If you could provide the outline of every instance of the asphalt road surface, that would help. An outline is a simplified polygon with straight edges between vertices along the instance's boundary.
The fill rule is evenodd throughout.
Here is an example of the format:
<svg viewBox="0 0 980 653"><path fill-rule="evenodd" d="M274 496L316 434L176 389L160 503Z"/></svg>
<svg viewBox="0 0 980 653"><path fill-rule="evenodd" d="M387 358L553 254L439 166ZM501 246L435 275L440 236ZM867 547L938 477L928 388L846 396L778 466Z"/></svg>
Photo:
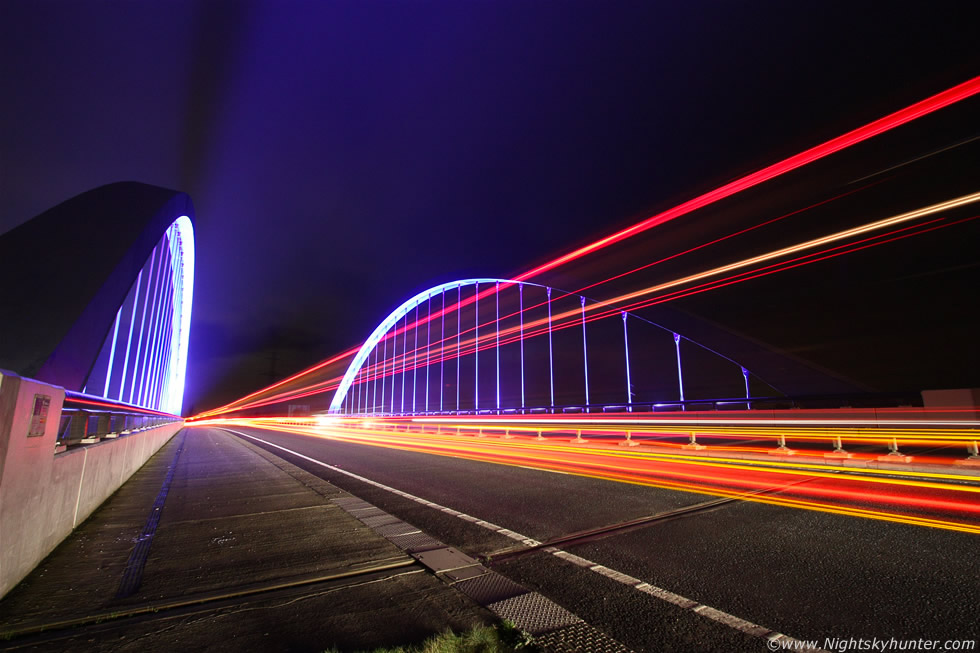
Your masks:
<svg viewBox="0 0 980 653"><path fill-rule="evenodd" d="M424 532L483 560L496 571L543 594L636 651L687 650L697 651L770 650L767 640L745 632L747 622L831 649L827 639L934 640L971 640L979 640L980 566L977 535L736 500L718 503L715 497L558 473L237 426L234 430L338 468L325 467L267 444L258 443L270 451L420 528ZM528 547L513 538L439 509L447 507L543 543L701 504L702 508L644 524L557 543L557 549L610 569L599 574L583 561ZM441 506L428 506L344 473L351 473ZM634 580L615 580L616 571ZM635 579L648 584L636 589Z"/></svg>

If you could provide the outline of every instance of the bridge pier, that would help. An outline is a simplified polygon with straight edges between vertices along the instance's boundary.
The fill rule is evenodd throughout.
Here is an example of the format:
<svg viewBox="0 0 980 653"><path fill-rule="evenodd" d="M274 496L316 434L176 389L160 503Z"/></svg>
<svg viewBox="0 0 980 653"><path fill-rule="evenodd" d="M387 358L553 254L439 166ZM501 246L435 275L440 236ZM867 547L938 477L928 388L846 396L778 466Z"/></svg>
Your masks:
<svg viewBox="0 0 980 653"><path fill-rule="evenodd" d="M912 462L913 457L901 453L898 448L897 438L893 437L889 444L889 453L878 457L878 461L884 462L901 463L907 463Z"/></svg>
<svg viewBox="0 0 980 653"><path fill-rule="evenodd" d="M785 455L787 456L794 455L797 453L795 451L787 447L786 442L785 435L780 434L777 448L769 451L768 453L772 455Z"/></svg>
<svg viewBox="0 0 980 653"><path fill-rule="evenodd" d="M975 439L972 443L968 444L967 449L969 456L965 459L953 461L957 465L976 466L980 466L980 447L978 447L978 443Z"/></svg>
<svg viewBox="0 0 980 653"><path fill-rule="evenodd" d="M825 454L823 458L832 459L848 459L853 458L853 454L846 452L842 446L842 439L838 433L835 438L835 449L830 453Z"/></svg>
<svg viewBox="0 0 980 653"><path fill-rule="evenodd" d="M689 436L689 443L681 447L682 449L689 450L703 450L707 448L705 445L699 444L696 440L696 434L692 431Z"/></svg>
<svg viewBox="0 0 980 653"><path fill-rule="evenodd" d="M637 446L640 444L633 440L631 436L633 431L626 430L626 440L619 442L619 446L626 446L628 447L633 446Z"/></svg>

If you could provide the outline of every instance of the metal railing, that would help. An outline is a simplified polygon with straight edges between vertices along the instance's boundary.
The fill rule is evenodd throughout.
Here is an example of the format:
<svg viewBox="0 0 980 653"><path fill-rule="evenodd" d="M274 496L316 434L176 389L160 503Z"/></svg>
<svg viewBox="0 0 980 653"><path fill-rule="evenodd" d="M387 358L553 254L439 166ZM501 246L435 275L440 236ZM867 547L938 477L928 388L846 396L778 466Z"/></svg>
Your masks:
<svg viewBox="0 0 980 653"><path fill-rule="evenodd" d="M70 391L66 391L64 405L61 415L56 446L56 453L73 446L96 443L104 439L111 439L125 436L182 420L180 416Z"/></svg>
<svg viewBox="0 0 980 653"><path fill-rule="evenodd" d="M434 411L392 412L383 409L352 414L352 416L370 417L437 416L464 415L557 414L582 413L589 414L614 412L633 413L681 411L771 410L792 409L886 408L922 406L921 394L916 392L896 392L892 393L836 394L785 396L740 397L709 399L696 399L636 402L629 404L621 403L600 403L526 407L522 408L489 408Z"/></svg>

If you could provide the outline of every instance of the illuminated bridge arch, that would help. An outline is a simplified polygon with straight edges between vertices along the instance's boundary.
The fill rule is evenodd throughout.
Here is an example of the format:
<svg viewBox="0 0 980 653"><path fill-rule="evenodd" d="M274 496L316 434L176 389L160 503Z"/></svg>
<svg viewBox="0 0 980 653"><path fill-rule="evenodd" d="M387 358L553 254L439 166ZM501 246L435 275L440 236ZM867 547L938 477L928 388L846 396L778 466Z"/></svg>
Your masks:
<svg viewBox="0 0 980 653"><path fill-rule="evenodd" d="M631 312L627 313L581 296L532 283L492 278L472 278L445 283L420 292L397 307L370 334L352 360L331 400L330 413L394 415L625 410L653 410L662 405L683 409L689 403L731 403L743 408L752 396L750 380L769 397L775 391L735 361ZM708 399L704 385L685 378L685 374L721 378L723 390ZM693 354L696 365L685 370L684 359ZM714 368L704 371L706 357L713 360Z"/></svg>
<svg viewBox="0 0 980 653"><path fill-rule="evenodd" d="M193 292L195 256L192 202L186 194L135 182L122 182L96 188L66 201L0 237L0 258L8 267L8 278L0 287L0 315L15 314L18 320L0 320L0 367L86 395L173 414L181 413Z"/></svg>

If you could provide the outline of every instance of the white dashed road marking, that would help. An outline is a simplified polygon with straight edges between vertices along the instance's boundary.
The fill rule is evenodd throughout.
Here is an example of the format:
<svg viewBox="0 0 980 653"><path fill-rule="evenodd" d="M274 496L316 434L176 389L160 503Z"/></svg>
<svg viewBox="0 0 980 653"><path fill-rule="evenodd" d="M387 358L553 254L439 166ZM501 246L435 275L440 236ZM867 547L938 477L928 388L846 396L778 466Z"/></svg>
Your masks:
<svg viewBox="0 0 980 653"><path fill-rule="evenodd" d="M553 547L544 547L544 551L573 564L609 578L622 584L749 635L775 642L785 642L784 648L795 650L822 651L816 648L806 648L803 642L765 627L671 592L586 559ZM508 529L402 491L254 436L230 429L222 429L235 434L262 443L326 468L424 505L441 511L510 538L529 546L539 546L541 542Z"/></svg>

